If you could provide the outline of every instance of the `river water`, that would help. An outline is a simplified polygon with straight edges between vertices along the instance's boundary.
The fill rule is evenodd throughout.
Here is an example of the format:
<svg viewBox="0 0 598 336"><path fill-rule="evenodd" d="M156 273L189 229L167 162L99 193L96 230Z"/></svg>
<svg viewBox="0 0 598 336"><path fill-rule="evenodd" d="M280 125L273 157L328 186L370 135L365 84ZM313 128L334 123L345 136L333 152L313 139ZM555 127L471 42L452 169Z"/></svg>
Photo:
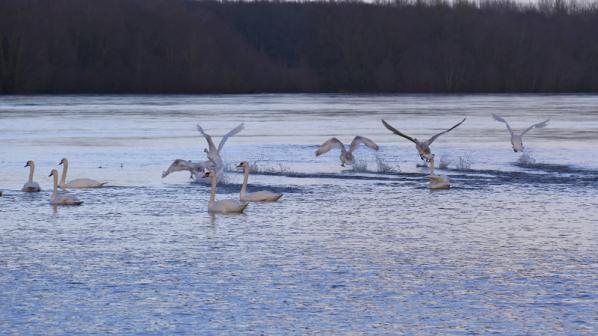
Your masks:
<svg viewBox="0 0 598 336"><path fill-rule="evenodd" d="M478 334L597 334L598 324L598 97L579 95L405 95L281 95L157 96L0 96L0 220L0 328L8 334L116 333L127 334ZM196 122L216 138L243 121L246 129L226 143L222 154L229 168L217 197L237 198L242 176L231 167L244 159L253 163L250 190L265 189L285 193L280 203L251 204L244 215L208 215L209 186L191 181L186 171L161 178L161 173L175 159L204 160L205 141L195 129ZM379 120L384 119L406 133L423 140L467 117L466 123L435 141L431 149L447 167L437 172L451 177L452 189L432 192L426 186L427 168L417 166L420 160L413 144L387 131ZM106 188L69 191L85 202L81 207L52 208L47 202L52 185L48 174L64 156L70 160L70 178L87 177L109 182ZM315 158L316 147L333 135L348 144L354 135L367 136L381 145L378 153L358 148L354 167L340 167L337 150ZM532 130L524 137L525 157L513 152L505 125L491 119L491 112L504 116L517 131L550 117L547 128ZM27 160L36 160L35 180L45 189L36 195L19 192L28 175Z"/></svg>

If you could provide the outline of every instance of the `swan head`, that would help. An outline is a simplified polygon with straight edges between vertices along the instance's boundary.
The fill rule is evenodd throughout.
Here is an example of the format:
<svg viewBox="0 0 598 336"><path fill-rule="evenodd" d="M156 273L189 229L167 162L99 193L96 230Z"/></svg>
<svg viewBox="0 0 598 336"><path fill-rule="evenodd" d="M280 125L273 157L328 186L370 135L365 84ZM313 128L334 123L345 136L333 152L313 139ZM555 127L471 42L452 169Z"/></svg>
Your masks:
<svg viewBox="0 0 598 336"><path fill-rule="evenodd" d="M203 175L203 179L204 178L210 177L214 175L214 172L210 171L208 171Z"/></svg>
<svg viewBox="0 0 598 336"><path fill-rule="evenodd" d="M52 170L48 176L49 177L56 175L56 176L58 175L58 171L56 169L52 169Z"/></svg>
<svg viewBox="0 0 598 336"><path fill-rule="evenodd" d="M204 148L204 152L207 153L209 153L209 150L206 148Z"/></svg>
<svg viewBox="0 0 598 336"><path fill-rule="evenodd" d="M67 162L68 162L66 158L63 158L59 163L58 165L61 165Z"/></svg>
<svg viewBox="0 0 598 336"><path fill-rule="evenodd" d="M30 161L27 161L24 167L28 167L33 165L33 161L29 160Z"/></svg>
<svg viewBox="0 0 598 336"><path fill-rule="evenodd" d="M242 168L249 167L249 165L248 161L244 161L240 163L235 167L238 168Z"/></svg>

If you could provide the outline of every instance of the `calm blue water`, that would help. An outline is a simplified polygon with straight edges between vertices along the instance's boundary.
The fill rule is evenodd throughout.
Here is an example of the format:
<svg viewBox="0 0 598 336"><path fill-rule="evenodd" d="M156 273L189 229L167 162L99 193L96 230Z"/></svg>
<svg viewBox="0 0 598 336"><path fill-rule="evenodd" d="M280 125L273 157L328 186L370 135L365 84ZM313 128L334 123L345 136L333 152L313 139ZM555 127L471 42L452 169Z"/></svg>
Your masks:
<svg viewBox="0 0 598 336"><path fill-rule="evenodd" d="M245 96L0 96L0 225L0 333L15 334L176 334L507 334L597 334L598 323L598 96L441 96L249 95ZM175 173L162 180L159 175L176 158L204 161L205 142L194 129L197 122L216 138L243 121L246 129L226 144L223 157L230 166L247 159L255 165L249 189L284 192L281 203L250 205L245 215L207 215L208 186L190 182L188 173ZM424 139L465 118L465 124L434 142L432 149L449 167L437 171L452 178L452 190L430 192L426 187L426 168L416 167L420 160L412 144L388 132L379 121L383 118L412 136ZM48 203L51 186L48 174L64 156L70 159L70 178L85 177L109 181L108 188L70 191L85 203L79 207L53 209ZM340 168L337 151L315 158L316 147L333 135L348 143L354 135L366 136L381 144L379 153L358 149L356 169ZM523 138L530 157L522 163L512 150L506 128L490 117L491 112L503 115L517 131L551 117L548 128L533 130ZM242 176L231 168L218 192L218 198L237 198ZM37 165L35 177L45 191L31 195L19 191L29 174L24 162L34 159Z"/></svg>

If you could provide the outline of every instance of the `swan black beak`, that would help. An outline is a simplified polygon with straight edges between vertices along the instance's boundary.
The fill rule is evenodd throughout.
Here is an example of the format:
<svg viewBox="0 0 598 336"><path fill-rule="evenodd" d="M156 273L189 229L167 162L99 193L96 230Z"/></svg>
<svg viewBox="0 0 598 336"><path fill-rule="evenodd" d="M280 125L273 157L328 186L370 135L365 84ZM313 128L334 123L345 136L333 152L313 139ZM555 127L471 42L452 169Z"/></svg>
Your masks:
<svg viewBox="0 0 598 336"><path fill-rule="evenodd" d="M62 161L57 165L62 165L63 163L63 161Z"/></svg>
<svg viewBox="0 0 598 336"><path fill-rule="evenodd" d="M52 173L51 173L47 176L50 177L52 176Z"/></svg>
<svg viewBox="0 0 598 336"><path fill-rule="evenodd" d="M29 163L26 163L24 167L28 167L29 165Z"/></svg>

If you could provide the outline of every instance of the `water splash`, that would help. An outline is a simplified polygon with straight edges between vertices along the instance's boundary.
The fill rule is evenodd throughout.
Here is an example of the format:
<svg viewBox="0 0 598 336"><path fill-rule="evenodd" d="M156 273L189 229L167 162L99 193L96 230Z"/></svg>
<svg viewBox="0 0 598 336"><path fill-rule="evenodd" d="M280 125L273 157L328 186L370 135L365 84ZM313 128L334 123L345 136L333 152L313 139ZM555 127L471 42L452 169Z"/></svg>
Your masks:
<svg viewBox="0 0 598 336"><path fill-rule="evenodd" d="M363 161L355 161L352 165L352 171L357 172L366 172L368 171L367 162Z"/></svg>
<svg viewBox="0 0 598 336"><path fill-rule="evenodd" d="M447 169L452 162L452 158L450 155L444 154L440 157L439 168L442 169Z"/></svg>
<svg viewBox="0 0 598 336"><path fill-rule="evenodd" d="M291 173L291 169L288 167L284 165L279 163L277 166L272 166L262 167L258 165L258 161L254 161L254 162L250 164L250 173L261 174L286 174Z"/></svg>
<svg viewBox="0 0 598 336"><path fill-rule="evenodd" d="M377 171L379 173L397 173L401 172L399 164L394 167L386 163L382 158L378 157L376 157Z"/></svg>
<svg viewBox="0 0 598 336"><path fill-rule="evenodd" d="M467 170L471 169L472 164L472 160L471 157L467 156L459 156L457 161L456 168L460 170Z"/></svg>
<svg viewBox="0 0 598 336"><path fill-rule="evenodd" d="M526 149L525 148L521 155L518 159L517 162L521 165L525 166L528 165L532 165L536 163L536 161L533 157L532 154L534 153L530 150Z"/></svg>

